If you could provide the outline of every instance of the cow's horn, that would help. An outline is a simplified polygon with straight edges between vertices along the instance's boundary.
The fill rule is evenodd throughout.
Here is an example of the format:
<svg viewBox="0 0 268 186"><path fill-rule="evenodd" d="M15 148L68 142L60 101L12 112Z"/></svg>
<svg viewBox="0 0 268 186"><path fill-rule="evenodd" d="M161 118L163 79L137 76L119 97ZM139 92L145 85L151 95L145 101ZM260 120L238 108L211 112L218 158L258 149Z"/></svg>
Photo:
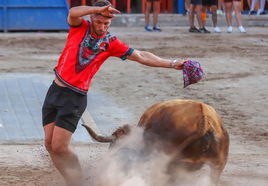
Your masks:
<svg viewBox="0 0 268 186"><path fill-rule="evenodd" d="M88 126L84 124L81 125L84 126L90 135L93 139L99 142L108 143L106 142L111 142L115 139L114 138L113 136L101 136L97 134Z"/></svg>

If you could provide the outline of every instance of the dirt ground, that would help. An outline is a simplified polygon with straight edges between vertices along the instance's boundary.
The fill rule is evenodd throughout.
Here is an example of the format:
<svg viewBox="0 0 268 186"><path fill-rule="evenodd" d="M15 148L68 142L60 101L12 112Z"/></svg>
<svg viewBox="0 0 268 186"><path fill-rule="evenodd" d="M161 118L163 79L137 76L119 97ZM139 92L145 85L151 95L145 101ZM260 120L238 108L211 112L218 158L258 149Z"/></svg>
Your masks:
<svg viewBox="0 0 268 186"><path fill-rule="evenodd" d="M108 59L103 65L92 81L91 90L99 91L115 102L117 106L133 114L135 117L128 119L131 124L136 124L142 114L148 107L157 102L175 99L188 99L201 101L214 107L222 119L230 135L230 150L228 162L221 176L219 185L238 186L268 186L268 180L268 74L268 33L265 27L246 28L247 34L240 34L235 31L231 34L224 33L218 34L189 34L187 28L164 28L162 33L144 33L141 28L110 28L110 32L117 35L119 39L135 49L149 51L161 57L168 59L188 58L199 61L203 65L204 77L199 83L183 89L182 72L170 69L146 67L135 62L125 61L115 58ZM0 73L13 73L17 72L28 73L46 73L53 74L52 70L55 66L66 42L67 33L2 33L0 39ZM43 145L0 145L0 186L45 186L64 185L64 181L51 162ZM80 159L86 177L87 185L91 185L94 181L94 169L101 159L100 157L107 152L107 144L92 143L94 144L72 144Z"/></svg>

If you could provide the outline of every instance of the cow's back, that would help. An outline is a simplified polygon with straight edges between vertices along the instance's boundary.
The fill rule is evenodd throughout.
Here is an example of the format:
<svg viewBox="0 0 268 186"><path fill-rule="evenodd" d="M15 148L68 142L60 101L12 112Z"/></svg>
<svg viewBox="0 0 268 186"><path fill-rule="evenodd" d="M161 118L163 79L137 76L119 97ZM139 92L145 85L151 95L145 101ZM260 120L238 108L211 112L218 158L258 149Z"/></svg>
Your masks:
<svg viewBox="0 0 268 186"><path fill-rule="evenodd" d="M159 146L165 147L165 151L172 151L176 147L180 147L184 142L192 137L197 136L198 139L201 136L205 135L207 131L213 132L217 137L217 138L221 139L225 130L220 117L212 107L201 102L189 100L172 100L155 104L146 110L139 121L138 126L145 128L144 139L155 145L157 142ZM197 133L200 136L198 138Z"/></svg>

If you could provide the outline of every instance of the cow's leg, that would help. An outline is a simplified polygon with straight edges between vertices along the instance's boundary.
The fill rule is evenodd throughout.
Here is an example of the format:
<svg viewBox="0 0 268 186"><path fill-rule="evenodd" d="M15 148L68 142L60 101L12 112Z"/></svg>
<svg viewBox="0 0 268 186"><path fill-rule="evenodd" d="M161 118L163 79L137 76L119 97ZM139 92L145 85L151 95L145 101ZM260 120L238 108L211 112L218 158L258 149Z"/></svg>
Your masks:
<svg viewBox="0 0 268 186"><path fill-rule="evenodd" d="M211 173L210 175L212 183L216 185L218 184L219 178L225 166L225 163L221 163L219 164L209 164L211 168Z"/></svg>
<svg viewBox="0 0 268 186"><path fill-rule="evenodd" d="M213 158L209 164L211 168L211 179L214 184L217 185L220 176L227 162L229 149L229 141L227 145L226 143L225 146L221 149L223 149L217 156Z"/></svg>

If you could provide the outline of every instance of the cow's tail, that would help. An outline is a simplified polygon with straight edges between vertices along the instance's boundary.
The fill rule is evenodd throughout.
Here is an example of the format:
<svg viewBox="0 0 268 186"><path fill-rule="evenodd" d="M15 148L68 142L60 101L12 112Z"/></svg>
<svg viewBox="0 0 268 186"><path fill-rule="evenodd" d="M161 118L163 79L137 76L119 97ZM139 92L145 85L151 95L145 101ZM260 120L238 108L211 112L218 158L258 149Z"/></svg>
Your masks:
<svg viewBox="0 0 268 186"><path fill-rule="evenodd" d="M200 103L201 108L203 116L203 121L202 119L198 126L200 126L198 131L186 140L181 144L178 150L180 151L178 152L183 152L181 151L191 143L204 136L209 130L211 125L210 124L211 120L210 117L207 116L206 112L206 108L205 108L203 103Z"/></svg>

